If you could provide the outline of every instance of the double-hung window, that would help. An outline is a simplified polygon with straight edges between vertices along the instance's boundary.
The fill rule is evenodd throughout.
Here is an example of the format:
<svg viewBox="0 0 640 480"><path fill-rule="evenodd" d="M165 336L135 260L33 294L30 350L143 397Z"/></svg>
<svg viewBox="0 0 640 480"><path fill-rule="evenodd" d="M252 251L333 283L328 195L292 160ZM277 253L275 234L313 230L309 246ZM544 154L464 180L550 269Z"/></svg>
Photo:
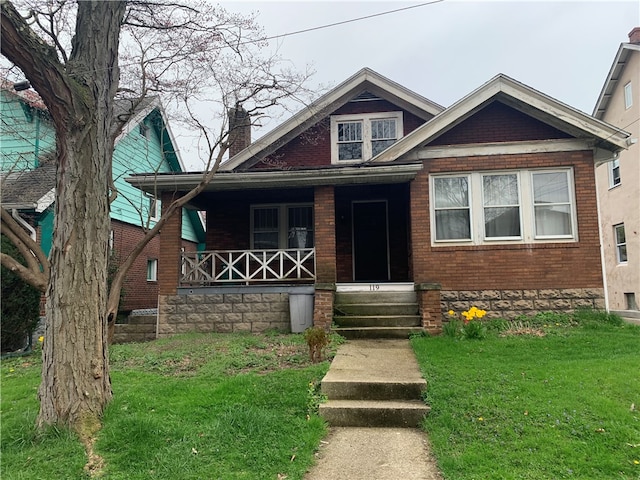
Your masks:
<svg viewBox="0 0 640 480"><path fill-rule="evenodd" d="M611 188L615 187L621 183L620 166L619 159L615 159L608 163L609 173L609 187Z"/></svg>
<svg viewBox="0 0 640 480"><path fill-rule="evenodd" d="M282 204L278 205L255 205L251 207L251 249L266 250L311 248L314 244L314 231L313 208L311 204Z"/></svg>
<svg viewBox="0 0 640 480"><path fill-rule="evenodd" d="M494 238L517 239L521 238L521 222L519 188L518 175L514 173L494 175L487 174L482 176L483 187L484 234L486 239Z"/></svg>
<svg viewBox="0 0 640 480"><path fill-rule="evenodd" d="M533 188L533 198L535 221L535 238L565 238L573 236L573 209L567 171L553 172L531 173Z"/></svg>
<svg viewBox="0 0 640 480"><path fill-rule="evenodd" d="M331 116L332 163L361 162L374 157L394 143L402 136L402 112L385 112L373 114L343 115Z"/></svg>
<svg viewBox="0 0 640 480"><path fill-rule="evenodd" d="M455 176L453 177L438 177L434 178L434 196L436 235L436 241L446 241L467 240L471 240L471 217L469 187L469 178L466 176Z"/></svg>
<svg viewBox="0 0 640 480"><path fill-rule="evenodd" d="M576 240L575 229L575 207L572 174L570 169L540 171L524 170L501 172L477 172L461 175L442 175L432 176L431 185L432 225L432 237L435 245L449 243L480 244L568 240Z"/></svg>
<svg viewBox="0 0 640 480"><path fill-rule="evenodd" d="M628 82L624 87L624 95L625 109L630 109L633 104L633 99L632 86L631 82Z"/></svg>
<svg viewBox="0 0 640 480"><path fill-rule="evenodd" d="M628 261L627 252L626 238L624 224L614 225L614 230L616 246L616 257L618 263L625 263Z"/></svg>

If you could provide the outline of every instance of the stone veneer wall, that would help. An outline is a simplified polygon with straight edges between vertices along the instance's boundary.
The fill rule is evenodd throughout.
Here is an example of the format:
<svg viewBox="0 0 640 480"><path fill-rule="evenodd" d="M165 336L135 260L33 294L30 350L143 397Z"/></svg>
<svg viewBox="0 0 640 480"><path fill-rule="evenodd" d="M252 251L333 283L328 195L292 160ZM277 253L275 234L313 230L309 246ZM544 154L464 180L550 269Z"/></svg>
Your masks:
<svg viewBox="0 0 640 480"><path fill-rule="evenodd" d="M289 293L304 293L312 287L296 287L262 288L242 287L226 289L222 288L185 289L176 295L159 295L157 337L163 337L177 333L198 332L251 332L255 333L273 329L284 332L291 332Z"/></svg>
<svg viewBox="0 0 640 480"><path fill-rule="evenodd" d="M581 308L590 308L604 310L604 290L597 288L587 289L553 289L509 290L452 291L441 290L441 308L444 319L448 318L447 311L452 310L458 313L467 310L473 306L487 311L487 318L502 318L510 320L514 319L521 315L534 315L540 312L569 312Z"/></svg>

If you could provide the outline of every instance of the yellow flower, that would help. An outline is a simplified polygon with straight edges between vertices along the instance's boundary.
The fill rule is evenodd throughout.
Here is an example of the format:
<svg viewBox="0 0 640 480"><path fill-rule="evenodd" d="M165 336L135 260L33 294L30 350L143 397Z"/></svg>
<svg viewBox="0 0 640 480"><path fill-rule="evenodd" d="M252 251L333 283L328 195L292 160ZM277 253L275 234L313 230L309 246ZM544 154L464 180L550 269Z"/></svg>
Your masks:
<svg viewBox="0 0 640 480"><path fill-rule="evenodd" d="M44 340L44 336L39 336L38 341L41 343L43 343Z"/></svg>
<svg viewBox="0 0 640 480"><path fill-rule="evenodd" d="M478 421L482 421L485 419L482 417L478 417Z"/></svg>
<svg viewBox="0 0 640 480"><path fill-rule="evenodd" d="M455 312L453 310L449 310L448 313L449 316L455 316Z"/></svg>
<svg viewBox="0 0 640 480"><path fill-rule="evenodd" d="M637 460L637 459L633 461L634 465L640 465L640 460Z"/></svg>

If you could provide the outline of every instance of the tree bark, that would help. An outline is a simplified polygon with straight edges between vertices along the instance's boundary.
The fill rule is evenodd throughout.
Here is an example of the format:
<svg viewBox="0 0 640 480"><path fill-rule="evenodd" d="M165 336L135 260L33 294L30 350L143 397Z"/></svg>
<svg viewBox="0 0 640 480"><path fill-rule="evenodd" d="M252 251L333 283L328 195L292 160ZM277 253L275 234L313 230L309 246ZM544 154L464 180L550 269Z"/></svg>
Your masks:
<svg viewBox="0 0 640 480"><path fill-rule="evenodd" d="M106 323L108 238L110 225L108 193L113 147L113 101L118 85L118 47L125 2L78 2L76 25L71 54L65 66L60 63L53 49L45 45L31 30L10 2L2 2L2 54L20 67L44 100L56 129L57 168L54 229L50 261L50 274L47 292L45 336L41 385L39 390L40 410L36 425L67 425L74 429L86 440L100 427L101 414L112 396L109 374Z"/></svg>

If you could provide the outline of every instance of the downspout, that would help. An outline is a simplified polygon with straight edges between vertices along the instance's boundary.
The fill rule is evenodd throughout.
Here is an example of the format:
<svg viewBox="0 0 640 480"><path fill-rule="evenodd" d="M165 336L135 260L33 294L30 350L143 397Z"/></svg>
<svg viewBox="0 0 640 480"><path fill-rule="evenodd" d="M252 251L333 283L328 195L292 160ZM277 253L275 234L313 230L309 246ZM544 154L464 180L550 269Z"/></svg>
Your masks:
<svg viewBox="0 0 640 480"><path fill-rule="evenodd" d="M601 266L604 292L605 310L609 313L609 298L608 291L607 274L605 260L604 243L601 215L600 198L598 185L597 168L601 165L610 162L619 158L619 153L615 152L609 159L594 162L594 176L596 191L597 211L598 229L600 244L600 248Z"/></svg>
<svg viewBox="0 0 640 480"><path fill-rule="evenodd" d="M36 241L36 230L18 214L18 210L16 209L12 209L12 217L24 228L28 231L32 240Z"/></svg>

